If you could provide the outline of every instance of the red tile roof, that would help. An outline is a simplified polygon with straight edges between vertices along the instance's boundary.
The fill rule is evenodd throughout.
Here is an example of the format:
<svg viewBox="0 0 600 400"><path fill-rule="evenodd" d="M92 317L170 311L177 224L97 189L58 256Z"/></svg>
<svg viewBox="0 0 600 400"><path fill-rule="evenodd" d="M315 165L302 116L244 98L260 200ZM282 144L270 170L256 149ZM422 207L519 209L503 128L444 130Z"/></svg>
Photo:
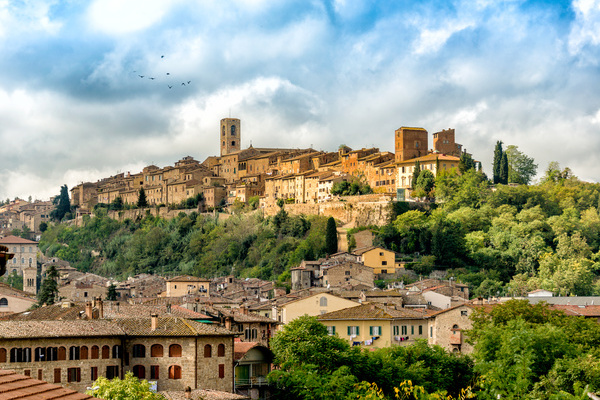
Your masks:
<svg viewBox="0 0 600 400"><path fill-rule="evenodd" d="M0 239L0 244L33 244L37 245L39 243L34 241L33 241L19 237L12 235L1 238Z"/></svg>
<svg viewBox="0 0 600 400"><path fill-rule="evenodd" d="M94 397L65 388L59 385L52 384L23 375L17 374L11 370L0 370L0 399L11 399L44 400L48 399L59 400L90 400L95 399Z"/></svg>

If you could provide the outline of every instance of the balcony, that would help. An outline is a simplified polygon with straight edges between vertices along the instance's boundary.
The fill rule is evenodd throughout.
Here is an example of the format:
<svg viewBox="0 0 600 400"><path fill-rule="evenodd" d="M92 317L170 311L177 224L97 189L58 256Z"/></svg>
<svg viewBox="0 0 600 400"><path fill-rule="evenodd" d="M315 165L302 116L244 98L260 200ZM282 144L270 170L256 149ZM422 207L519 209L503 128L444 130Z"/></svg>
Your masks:
<svg viewBox="0 0 600 400"><path fill-rule="evenodd" d="M451 335L450 336L450 344L453 345L461 345L462 343L462 332L460 331L453 331Z"/></svg>

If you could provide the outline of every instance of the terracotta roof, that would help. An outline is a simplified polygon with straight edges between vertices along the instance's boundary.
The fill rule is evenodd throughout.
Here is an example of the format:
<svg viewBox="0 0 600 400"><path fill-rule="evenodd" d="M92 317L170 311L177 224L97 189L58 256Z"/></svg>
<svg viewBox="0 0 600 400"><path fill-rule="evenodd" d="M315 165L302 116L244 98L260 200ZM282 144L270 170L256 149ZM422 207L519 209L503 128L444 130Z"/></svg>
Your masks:
<svg viewBox="0 0 600 400"><path fill-rule="evenodd" d="M256 342L244 342L238 341L237 338L234 342L234 361L237 361L241 359L245 356L248 351L255 347L260 345L260 343Z"/></svg>
<svg viewBox="0 0 600 400"><path fill-rule="evenodd" d="M193 389L191 393L190 399L195 400L243 400L250 399L250 397L227 392L225 392L207 389ZM187 400L186 396L184 391L161 391L157 392L168 400Z"/></svg>
<svg viewBox="0 0 600 400"><path fill-rule="evenodd" d="M210 279L203 278L190 276L188 275L181 275L183 276L179 276L169 279L168 282L203 282L210 281Z"/></svg>
<svg viewBox="0 0 600 400"><path fill-rule="evenodd" d="M397 164L413 164L417 161L421 162L430 161L435 161L437 158L441 161L453 161L457 162L461 159L458 157L452 156L440 153L432 153L427 155L398 162Z"/></svg>
<svg viewBox="0 0 600 400"><path fill-rule="evenodd" d="M234 336L235 334L231 331L211 324L207 324L181 318L158 318L157 328L153 331L151 328L151 318L128 318L114 320L123 330L127 335L134 336L212 336L216 335L227 336Z"/></svg>
<svg viewBox="0 0 600 400"><path fill-rule="evenodd" d="M11 370L0 370L0 399L17 399L40 400L44 399L63 400L82 400L95 399L94 397L54 384L32 378L28 376L17 374Z"/></svg>
<svg viewBox="0 0 600 400"><path fill-rule="evenodd" d="M574 305L551 305L552 308L564 311L569 315L572 315L588 317L600 317L600 305L588 305L584 306Z"/></svg>
<svg viewBox="0 0 600 400"><path fill-rule="evenodd" d="M369 303L328 313L318 316L318 320L364 320L391 319L421 319L427 317L426 313L421 311L403 308L397 309L390 307L386 308L374 303Z"/></svg>
<svg viewBox="0 0 600 400"><path fill-rule="evenodd" d="M111 336L123 335L123 330L112 321L102 320L72 320L68 321L0 321L0 338L8 338L12 339L29 338L66 337L88 337Z"/></svg>
<svg viewBox="0 0 600 400"><path fill-rule="evenodd" d="M1 238L0 239L0 244L33 244L37 245L39 243L34 241L33 241L19 237L12 235Z"/></svg>

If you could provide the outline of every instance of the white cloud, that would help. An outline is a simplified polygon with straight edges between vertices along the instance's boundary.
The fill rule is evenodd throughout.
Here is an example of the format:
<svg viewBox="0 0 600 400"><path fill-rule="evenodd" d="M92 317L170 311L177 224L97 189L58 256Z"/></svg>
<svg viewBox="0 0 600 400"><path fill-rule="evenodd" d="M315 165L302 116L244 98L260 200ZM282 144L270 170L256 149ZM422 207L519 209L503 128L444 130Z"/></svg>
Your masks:
<svg viewBox="0 0 600 400"><path fill-rule="evenodd" d="M181 0L96 0L88 9L88 18L93 28L108 34L112 34L116 35L134 32L147 28L160 21L163 16L170 10L172 6Z"/></svg>
<svg viewBox="0 0 600 400"><path fill-rule="evenodd" d="M575 0L573 3L573 8L576 14L576 18L572 25L568 43L570 54L575 55L581 52L586 45L597 46L600 44L600 0Z"/></svg>
<svg viewBox="0 0 600 400"><path fill-rule="evenodd" d="M421 30L419 37L413 44L414 48L413 52L416 54L422 54L435 53L441 49L452 35L463 30L474 26L473 22L465 21L456 21L450 22L445 26L437 29L431 29L425 28Z"/></svg>
<svg viewBox="0 0 600 400"><path fill-rule="evenodd" d="M17 2L12 2L9 0L4 0L0 2L0 39L4 36L10 35L15 38L21 35L31 35L42 31L45 34L56 34L62 26L61 21L53 20L48 15L51 7L59 0L44 1L42 0L32 0Z"/></svg>

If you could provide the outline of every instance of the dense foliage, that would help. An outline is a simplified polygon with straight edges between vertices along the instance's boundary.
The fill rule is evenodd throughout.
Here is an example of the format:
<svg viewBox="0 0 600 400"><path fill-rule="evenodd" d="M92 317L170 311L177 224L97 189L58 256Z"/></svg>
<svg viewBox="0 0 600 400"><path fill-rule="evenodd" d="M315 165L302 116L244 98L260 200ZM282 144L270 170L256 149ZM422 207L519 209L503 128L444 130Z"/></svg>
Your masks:
<svg viewBox="0 0 600 400"><path fill-rule="evenodd" d="M275 355L275 364L279 369L272 371L267 378L276 388L275 398L302 399L353 399L365 397L364 383L375 383L385 396L392 396L403 383L408 380L430 393L446 393L456 397L462 388L469 386L474 378L473 363L469 357L459 354L448 353L438 346L428 346L425 341L419 341L413 345L378 349L371 351L349 346L348 341L336 336L329 336L326 327L318 322L316 318L305 315L290 322L272 339L271 347Z"/></svg>
<svg viewBox="0 0 600 400"><path fill-rule="evenodd" d="M92 385L92 389L86 392L88 395L107 400L160 400L165 398L161 395L151 391L149 382L146 380L140 380L134 376L132 372L126 372L124 379L116 378L110 380L104 377L98 378Z"/></svg>
<svg viewBox="0 0 600 400"><path fill-rule="evenodd" d="M83 226L54 225L47 229L40 242L40 249L49 256L55 256L68 261L79 270L97 273L104 276L123 277L137 273L184 274L207 277L223 276L232 273L236 276L286 280L289 276L289 267L299 264L303 259L313 260L326 254L325 237L327 218L316 216L291 216L283 209L272 218L264 218L259 214L223 215L201 215L195 212L181 213L175 218L168 220L147 215L134 221L127 219L122 222L107 217L103 209L98 209L94 218L84 217Z"/></svg>

